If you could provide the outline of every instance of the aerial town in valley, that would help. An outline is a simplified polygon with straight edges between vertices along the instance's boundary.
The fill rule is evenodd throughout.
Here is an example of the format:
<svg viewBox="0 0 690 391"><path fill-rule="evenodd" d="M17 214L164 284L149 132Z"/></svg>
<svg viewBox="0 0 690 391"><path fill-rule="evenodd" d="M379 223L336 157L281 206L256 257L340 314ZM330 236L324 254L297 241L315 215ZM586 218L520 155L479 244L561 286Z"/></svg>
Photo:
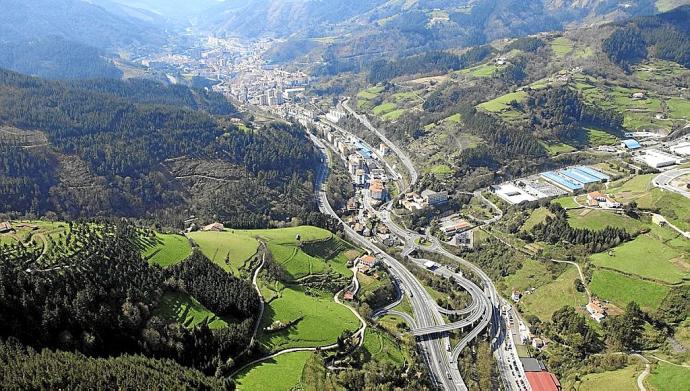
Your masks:
<svg viewBox="0 0 690 391"><path fill-rule="evenodd" d="M395 391L667 391L690 390L690 14L690 0L656 1L593 0L582 2L323 0L181 1L141 0L33 0L0 7L5 28L0 31L0 327L0 389L142 389Z"/></svg>

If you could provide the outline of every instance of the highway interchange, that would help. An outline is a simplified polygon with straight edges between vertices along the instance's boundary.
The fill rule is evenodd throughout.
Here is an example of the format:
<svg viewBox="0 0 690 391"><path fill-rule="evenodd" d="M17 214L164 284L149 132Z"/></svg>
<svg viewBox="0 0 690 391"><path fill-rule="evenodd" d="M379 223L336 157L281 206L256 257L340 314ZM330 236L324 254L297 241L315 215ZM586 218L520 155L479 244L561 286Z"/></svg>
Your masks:
<svg viewBox="0 0 690 391"><path fill-rule="evenodd" d="M411 332L419 340L420 350L431 371L434 385L445 390L467 390L458 368L457 362L463 349L488 328L495 357L497 361L504 387L510 390L530 390L518 358L514 343L510 341L511 334L506 332L505 320L501 314L501 308L506 304L497 292L491 279L478 267L446 250L437 239L433 238L431 244L422 250L440 255L468 269L481 280L482 287L444 266L437 267L433 272L454 281L471 295L473 301L466 309L451 311L440 307L416 278L401 262L384 252L368 239L358 234L340 219L329 203L323 185L328 175L330 153L326 142L310 134L312 141L323 152L323 163L317 179L318 189L318 200L320 211L341 221L347 237L358 245L377 255L388 267L401 292L407 295L413 311L413 317L392 309L403 298L376 312L375 317L387 313L400 316L410 324ZM390 202L377 210L370 206L365 192L365 207L374 214L404 243L403 255L422 268L426 260L410 257L419 249L416 243L424 236L399 226L390 217L394 202ZM353 111L344 100L341 105L394 152L409 173L408 189L416 183L418 174L412 162L407 155L369 123L368 118ZM468 332L456 347L452 349L447 332L459 329ZM490 224L501 218L501 210L487 200L480 193L475 195L495 211L497 215L483 224ZM401 175L380 157L391 178L402 179ZM460 320L452 323L446 323L443 314L467 315ZM334 124L328 123L343 133L352 134ZM339 155L332 147L331 152Z"/></svg>

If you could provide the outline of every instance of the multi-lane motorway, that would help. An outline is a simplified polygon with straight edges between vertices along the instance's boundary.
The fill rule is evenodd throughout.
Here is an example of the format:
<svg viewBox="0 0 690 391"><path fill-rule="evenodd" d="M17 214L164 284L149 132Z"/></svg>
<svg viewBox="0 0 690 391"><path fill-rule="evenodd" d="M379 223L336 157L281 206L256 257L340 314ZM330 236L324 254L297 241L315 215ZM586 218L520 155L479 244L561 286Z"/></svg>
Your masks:
<svg viewBox="0 0 690 391"><path fill-rule="evenodd" d="M347 225L343 223L346 235L354 242L379 256L386 264L397 282L408 297L412 306L414 318L404 316L421 346L421 350L432 373L435 385L442 389L455 390L467 389L458 369L457 361L463 349L489 326L493 349L498 362L505 388L512 390L530 390L517 358L514 345L506 341L506 326L500 310L503 303L490 278L479 268L467 261L447 251L436 238L423 250L441 255L471 270L482 281L483 289L465 277L444 267L437 268L434 272L455 281L472 296L472 303L465 309L450 311L439 307L429 294L409 270L397 260L379 249L374 243L359 235ZM378 210L371 207L365 191L364 204L367 209L378 216L382 223L388 226L393 234L403 240L404 246L403 254L421 267L426 260L409 257L417 248L415 242L423 236L397 225L390 217L393 201ZM399 148L373 127L365 117L357 114L349 108L347 100L342 103L343 107L353 115L368 129L376 134L398 157L408 171L410 180L408 187L413 186L419 177L411 161ZM322 212L340 220L340 218L331 207L322 186L328 174L328 146L312 134L311 139L323 153L324 163L318 176L319 191L318 196L319 207ZM446 332L458 329L469 331L456 347L450 351L450 342ZM452 311L456 315L466 315L462 320L446 324L442 315ZM496 216L484 223L489 224L501 218L500 210L479 193L478 197L496 211ZM402 178L393 168L384 164L392 178ZM379 316L391 310L390 306L376 312ZM342 133L350 134L344 129L337 127ZM510 353L511 358L506 356L506 352Z"/></svg>

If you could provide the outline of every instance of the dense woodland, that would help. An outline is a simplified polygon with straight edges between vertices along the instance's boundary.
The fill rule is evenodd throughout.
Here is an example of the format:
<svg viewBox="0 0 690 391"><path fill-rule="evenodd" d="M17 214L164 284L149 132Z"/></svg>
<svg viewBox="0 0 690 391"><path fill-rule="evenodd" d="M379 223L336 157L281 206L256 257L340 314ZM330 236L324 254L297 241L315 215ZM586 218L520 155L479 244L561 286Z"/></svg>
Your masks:
<svg viewBox="0 0 690 391"><path fill-rule="evenodd" d="M111 358L96 358L77 353L45 349L38 351L20 344L15 340L0 343L0 365L4 369L0 378L0 389L79 389L85 385L93 389L180 389L213 390L230 389L231 385L220 379L207 376L197 371L182 366L171 360L166 359L160 360L134 355L127 355Z"/></svg>
<svg viewBox="0 0 690 391"><path fill-rule="evenodd" d="M68 41L57 37L53 37L26 41L0 42L0 68L8 69L26 74L52 79L120 78L124 73L105 57L105 53L98 49L80 43Z"/></svg>
<svg viewBox="0 0 690 391"><path fill-rule="evenodd" d="M629 65L634 64L645 58L649 54L653 54L655 57L680 63L686 67L690 66L690 23L690 6L682 6L664 14L634 18L628 22L621 24L604 43L603 48L612 61L627 69Z"/></svg>
<svg viewBox="0 0 690 391"><path fill-rule="evenodd" d="M40 132L47 137L49 145L26 148L19 142L3 141L2 165L9 168L0 177L2 211L42 215L50 211L67 218L115 215L137 217L160 217L159 210L182 210L190 207L202 216L224 216L229 219L244 215L245 226L265 226L272 220L289 218L308 205L311 194L311 170L318 162L316 153L300 128L278 123L259 126L253 131L242 130L225 117L236 111L221 95L179 86L166 87L155 82L135 80L126 82L109 80L62 82L41 80L6 71L0 71L0 125ZM237 169L239 177L201 196L190 196L189 189L163 167L165 160L181 157L201 161L220 160ZM94 186L86 195L80 194L67 184L58 181L58 172L66 156L75 156L85 164ZM68 167L59 173L69 178L77 174ZM275 203L281 193L285 195L281 204Z"/></svg>
<svg viewBox="0 0 690 391"><path fill-rule="evenodd" d="M598 107L584 104L581 94L567 87L559 87L535 91L531 91L525 105L525 110L529 115L529 126L540 138L557 142L568 141L579 143L584 143L583 137L584 133L582 128L589 126L608 130L618 136L622 136L623 115L616 111L603 109Z"/></svg>
<svg viewBox="0 0 690 391"><path fill-rule="evenodd" d="M236 355L248 345L256 315L253 311L258 305L259 298L251 285L228 274L198 253L168 273L148 264L142 258L137 247L139 230L125 223L112 225L71 224L63 255L48 264L39 254L20 245L3 247L0 256L0 339L11 338L39 350L43 348L77 351L92 357L105 357L123 354L138 354L153 358L170 358L182 365L198 369L209 375L224 373ZM181 290L198 296L199 302L236 321L226 328L212 331L204 324L189 330L179 323L152 315L165 289ZM204 279L203 285L198 283L200 278Z"/></svg>

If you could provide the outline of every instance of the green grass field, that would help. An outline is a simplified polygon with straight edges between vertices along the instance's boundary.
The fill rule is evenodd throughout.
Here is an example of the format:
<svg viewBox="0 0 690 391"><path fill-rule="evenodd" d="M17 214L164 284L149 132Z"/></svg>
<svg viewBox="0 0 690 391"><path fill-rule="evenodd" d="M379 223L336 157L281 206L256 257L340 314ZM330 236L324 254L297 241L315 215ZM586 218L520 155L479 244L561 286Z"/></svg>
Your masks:
<svg viewBox="0 0 690 391"><path fill-rule="evenodd" d="M481 78L491 77L495 72L501 68L492 62L488 62L480 65L458 71L458 73L462 74L466 74L470 75L474 77Z"/></svg>
<svg viewBox="0 0 690 391"><path fill-rule="evenodd" d="M397 108L396 104L390 102L386 102L377 106L372 109L373 114L377 115L378 116L382 116L391 112L392 112L397 109Z"/></svg>
<svg viewBox="0 0 690 391"><path fill-rule="evenodd" d="M564 37L558 37L551 42L551 47L556 57L562 58L571 53L574 49L574 45L572 41L568 38Z"/></svg>
<svg viewBox="0 0 690 391"><path fill-rule="evenodd" d="M301 242L307 242L319 240L325 240L332 237L332 233L324 229L311 226L301 226L297 227L291 227L276 229L242 230L233 230L234 233L252 238L260 239L266 241L271 241L282 244L298 244ZM300 237L300 241L296 240L298 234Z"/></svg>
<svg viewBox="0 0 690 391"><path fill-rule="evenodd" d="M553 313L564 306L569 305L575 308L586 305L588 300L586 294L576 291L574 285L575 279L579 278L577 270L571 266L557 278L549 283L537 288L535 292L522 298L520 302L520 306L525 313L536 315L540 320L545 321L550 320Z"/></svg>
<svg viewBox="0 0 690 391"><path fill-rule="evenodd" d="M281 355L269 360L264 361L241 372L235 378L237 390L243 390L252 391L256 390L269 391L279 391L303 389L301 385L303 370L307 362L314 353L310 352L295 352Z"/></svg>
<svg viewBox="0 0 690 391"><path fill-rule="evenodd" d="M644 311L652 311L656 310L669 291L668 287L650 282L626 276L617 272L605 270L596 270L593 274L592 279L589 285L592 294L604 300L609 300L617 306L623 309L630 301L636 301Z"/></svg>
<svg viewBox="0 0 690 391"><path fill-rule="evenodd" d="M583 209L581 210L572 210L568 212L568 220L571 226L577 228L587 228L595 231L604 229L608 226L625 229L628 232L632 234L639 232L649 225L637 220L633 219L627 216L601 210Z"/></svg>
<svg viewBox="0 0 690 391"><path fill-rule="evenodd" d="M552 203L560 204L563 208L567 209L578 208L579 206L573 199L573 195L567 195L553 200Z"/></svg>
<svg viewBox="0 0 690 391"><path fill-rule="evenodd" d="M672 118L683 118L685 119L690 118L690 101L680 98L670 98L667 102L669 113Z"/></svg>
<svg viewBox="0 0 690 391"><path fill-rule="evenodd" d="M287 329L271 333L262 331L259 338L269 351L275 351L293 347L314 347L328 345L336 342L337 338L346 330L354 331L359 328L359 321L349 309L342 305L335 303L331 295L315 293L311 295L306 294L303 288L296 286L285 287L280 286L278 290L271 290L265 285L261 291L268 303L262 321L262 330L277 321L285 324L303 318Z"/></svg>
<svg viewBox="0 0 690 391"><path fill-rule="evenodd" d="M527 97L527 93L523 91L519 91L517 92L509 93L484 103L481 103L478 107L489 112L497 113L503 111L512 109L509 105L512 101L522 102Z"/></svg>
<svg viewBox="0 0 690 391"><path fill-rule="evenodd" d="M196 326L202 323L207 323L210 329L220 329L228 326L227 322L216 315L200 303L193 297L187 294L179 292L166 292L162 298L158 308L154 312L154 314L166 319L178 322L189 328Z"/></svg>
<svg viewBox="0 0 690 391"><path fill-rule="evenodd" d="M193 232L188 235L199 247L204 255L225 270L232 273L237 274L239 269L243 267L250 258L257 253L259 242L248 235L239 234L228 231L222 232ZM229 258L229 263L225 263L226 258Z"/></svg>
<svg viewBox="0 0 690 391"><path fill-rule="evenodd" d="M628 203L634 200L641 209L658 209L660 214L667 218L671 223L686 231L690 231L690 199L679 194L665 191L652 187L651 181L657 174L648 174L633 177L632 179L622 179L611 184L608 192L616 198L619 202Z"/></svg>
<svg viewBox="0 0 690 391"><path fill-rule="evenodd" d="M357 96L360 99L368 100L372 100L376 98L381 93L385 90L383 86L375 86L359 92Z"/></svg>
<svg viewBox="0 0 690 391"><path fill-rule="evenodd" d="M142 253L143 256L149 263L158 265L162 267L167 267L183 261L192 254L192 248L188 239L183 236L175 234L161 234L157 233L155 241L145 243Z"/></svg>
<svg viewBox="0 0 690 391"><path fill-rule="evenodd" d="M456 113L444 119L443 122L445 122L453 124L458 124L462 121L462 117L461 114L457 113Z"/></svg>
<svg viewBox="0 0 690 391"><path fill-rule="evenodd" d="M273 256L273 259L280 264L287 273L293 280L314 274L325 274L334 272L348 278L352 277L352 271L348 269L346 265L349 260L352 260L361 255L361 252L342 240L334 237L324 241L312 242L300 246L296 243L278 243L278 241L268 241L268 248Z"/></svg>
<svg viewBox="0 0 690 391"><path fill-rule="evenodd" d="M435 175L436 176L445 176L454 174L452 168L447 165L443 164L439 164L441 165L436 165L431 167L429 171L431 173Z"/></svg>
<svg viewBox="0 0 690 391"><path fill-rule="evenodd" d="M638 389L636 380L641 370L639 370L633 365L617 370L590 374L583 377L579 383L575 385L574 389L580 391L597 391L601 390L614 391L629 391Z"/></svg>
<svg viewBox="0 0 690 391"><path fill-rule="evenodd" d="M524 291L530 288L537 288L548 284L553 281L549 271L543 263L529 259L528 259L523 262L522 268L512 275L506 276L503 280L504 288L502 293L507 297L510 297L513 289Z"/></svg>
<svg viewBox="0 0 690 391"><path fill-rule="evenodd" d="M568 144L562 143L541 143L550 155L553 156L559 155L565 153L573 152L578 149Z"/></svg>
<svg viewBox="0 0 690 391"><path fill-rule="evenodd" d="M605 131L592 128L586 128L585 130L586 132L587 144L591 146L614 145L618 144L619 140L617 137Z"/></svg>
<svg viewBox="0 0 690 391"><path fill-rule="evenodd" d="M395 109L395 110L386 113L386 114L382 115L382 119L386 120L387 121L395 121L397 120L408 111L404 109Z"/></svg>
<svg viewBox="0 0 690 391"><path fill-rule="evenodd" d="M377 330L371 329L367 329L365 336L363 348L370 357L371 360L379 362L385 362L397 365L402 365L405 361L405 357L402 351L399 347L399 342L398 342L390 336L383 333Z"/></svg>
<svg viewBox="0 0 690 391"><path fill-rule="evenodd" d="M527 232L531 231L535 226L543 222L546 218L546 217L551 215L547 208L542 208L537 209L533 211L523 225L521 229L522 231Z"/></svg>
<svg viewBox="0 0 690 391"><path fill-rule="evenodd" d="M690 369L670 364L660 362L653 366L650 376L645 380L646 384L650 386L651 390L658 391L671 391L686 390L690 389Z"/></svg>
<svg viewBox="0 0 690 391"><path fill-rule="evenodd" d="M674 338L680 343L687 349L690 349L690 316L687 319L680 323L676 329L675 328Z"/></svg>
<svg viewBox="0 0 690 391"><path fill-rule="evenodd" d="M638 236L635 240L623 244L605 253L594 254L590 257L595 265L621 271L625 273L637 275L645 278L657 280L671 284L676 284L682 282L684 278L690 278L687 255L677 249L667 245L652 233Z"/></svg>

